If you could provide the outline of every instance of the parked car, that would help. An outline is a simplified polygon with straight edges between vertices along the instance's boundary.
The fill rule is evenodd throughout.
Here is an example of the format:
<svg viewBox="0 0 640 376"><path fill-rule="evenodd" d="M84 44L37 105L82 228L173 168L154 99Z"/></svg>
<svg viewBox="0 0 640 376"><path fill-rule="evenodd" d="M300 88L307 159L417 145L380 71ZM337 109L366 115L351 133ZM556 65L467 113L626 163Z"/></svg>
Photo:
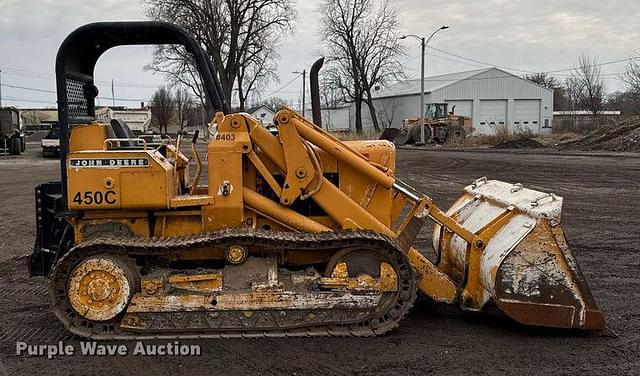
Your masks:
<svg viewBox="0 0 640 376"><path fill-rule="evenodd" d="M52 128L45 137L41 141L42 151L43 157L48 157L48 156L52 157L59 156L60 150L60 137L58 128Z"/></svg>

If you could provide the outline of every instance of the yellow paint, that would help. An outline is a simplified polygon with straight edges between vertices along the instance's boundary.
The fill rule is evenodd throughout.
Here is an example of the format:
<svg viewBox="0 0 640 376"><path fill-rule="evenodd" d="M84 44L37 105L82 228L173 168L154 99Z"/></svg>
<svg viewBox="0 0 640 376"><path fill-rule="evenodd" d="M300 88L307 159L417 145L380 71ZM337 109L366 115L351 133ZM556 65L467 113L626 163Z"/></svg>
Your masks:
<svg viewBox="0 0 640 376"><path fill-rule="evenodd" d="M329 231L340 228L368 229L395 238L401 235L407 223L423 223L423 212L465 238L474 237L432 204L426 196L418 202L411 202L394 190L395 152L393 145L387 142L356 141L342 142L289 109L278 112L276 118L279 122L279 137L272 135L256 120L245 114L216 114L217 132L208 145L206 185L194 186L200 179L189 175L188 159L172 145L168 145L166 157L153 150L120 150L108 147L104 142L108 134L106 125L93 124L74 128L72 132L74 147L68 158L119 159L148 158L148 167L121 166L114 168L68 168L70 209L89 213L75 224L77 230L88 224L116 222L129 226L135 235L148 236L152 228L154 237L179 236L245 226L278 230ZM412 248L407 254L422 277L418 288L438 301L454 301L456 293L453 281ZM299 265L327 262L332 253L290 250L283 257L283 262ZM74 204L73 199L76 192L105 190L105 184L110 185L112 203ZM288 208L292 204L303 199L312 200L327 213L312 218ZM224 257L221 250L197 250L171 255L173 259L187 258L200 259ZM275 200L264 197L260 180L275 193ZM327 178L327 174L336 174L339 178L336 186ZM401 218L401 208L408 204L409 216ZM98 141L87 144L79 138L90 136ZM397 230L392 227L398 221L404 223ZM129 223L137 212L137 224ZM282 175L279 180L272 175ZM90 219L93 211L97 217Z"/></svg>

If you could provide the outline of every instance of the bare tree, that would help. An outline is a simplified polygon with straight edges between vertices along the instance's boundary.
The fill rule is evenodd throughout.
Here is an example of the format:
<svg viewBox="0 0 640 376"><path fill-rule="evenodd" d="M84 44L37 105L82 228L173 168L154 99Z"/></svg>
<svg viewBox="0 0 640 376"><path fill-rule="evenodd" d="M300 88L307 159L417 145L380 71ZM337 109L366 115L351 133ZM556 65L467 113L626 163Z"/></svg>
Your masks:
<svg viewBox="0 0 640 376"><path fill-rule="evenodd" d="M536 73L522 76L523 78L539 85L551 89L555 89L561 86L560 82L554 77L545 72L539 72L541 73Z"/></svg>
<svg viewBox="0 0 640 376"><path fill-rule="evenodd" d="M398 39L400 35L400 9L394 6L392 0L323 0L319 8L322 18L322 26L320 31L328 60L327 82L341 90L344 97L355 104L356 131L362 133L362 103L367 104L375 130L380 130L372 96L372 87L403 76L403 67L399 60L404 54L404 50Z"/></svg>
<svg viewBox="0 0 640 376"><path fill-rule="evenodd" d="M275 96L274 96L261 100L253 102L252 107L257 107L263 105L275 112L279 111L281 109L285 106L289 105L288 101L282 98Z"/></svg>
<svg viewBox="0 0 640 376"><path fill-rule="evenodd" d="M394 4L392 0L380 0L380 4L366 24L363 30L367 32L364 37L365 44L361 55L363 88L366 96L365 101L367 103L375 131L380 131L376 112L373 101L372 89L387 82L404 78L404 66L399 59L405 56L404 47L399 42L401 22L401 12Z"/></svg>
<svg viewBox="0 0 640 376"><path fill-rule="evenodd" d="M249 97L257 98L259 95L270 83L278 80L276 60L280 58L276 46L277 41L272 40L270 36L266 34L256 40L260 47L251 48L251 52L247 54L239 68L237 86L237 90L240 108L244 110Z"/></svg>
<svg viewBox="0 0 640 376"><path fill-rule="evenodd" d="M604 82L601 77L601 70L596 57L592 58L586 55L582 55L579 60L578 65L571 74L571 78L574 82L577 92L577 100L584 109L590 112L593 118L597 118L604 106L605 98Z"/></svg>
<svg viewBox="0 0 640 376"><path fill-rule="evenodd" d="M169 21L180 25L196 37L203 46L214 66L218 68L223 94L227 101L231 103L233 90L237 89L241 110L243 110L247 99L252 90L256 90L268 80L277 79L276 73L277 44L286 35L292 32L292 24L296 14L292 6L293 0L145 0L145 11L148 16L157 20ZM193 84L193 62L185 57L182 49L173 47L160 47L156 52L156 58L149 68L163 73L188 85L194 92L197 97L202 98L202 89Z"/></svg>
<svg viewBox="0 0 640 376"><path fill-rule="evenodd" d="M385 100L378 110L378 116L381 120L381 125L382 123L383 128L387 128L392 127L399 104L398 100L394 98L394 99Z"/></svg>
<svg viewBox="0 0 640 376"><path fill-rule="evenodd" d="M174 108L176 108L175 100L170 91L165 88L167 87L161 86L155 91L150 102L150 107L152 115L152 125L158 128L161 134L164 135L168 133L168 127L173 117Z"/></svg>
<svg viewBox="0 0 640 376"><path fill-rule="evenodd" d="M565 88L559 80L555 77L545 72L541 72L522 76L523 78L534 83L547 88L553 90L553 110L563 110L567 109L568 103L567 93Z"/></svg>
<svg viewBox="0 0 640 376"><path fill-rule="evenodd" d="M319 84L319 88L320 100L321 108L335 108L344 103L345 102L345 98L340 88L335 84L331 77L323 76Z"/></svg>
<svg viewBox="0 0 640 376"><path fill-rule="evenodd" d="M21 116L23 122L23 126L28 127L32 127L37 128L40 124L42 121L39 111L35 110L29 110L27 111L20 111L20 118Z"/></svg>
<svg viewBox="0 0 640 376"><path fill-rule="evenodd" d="M605 105L605 109L610 110L619 110L622 114L626 115L637 114L640 112L640 107L638 101L637 95L630 90L624 91L617 91L608 95L607 96Z"/></svg>
<svg viewBox="0 0 640 376"><path fill-rule="evenodd" d="M636 110L640 110L640 55L631 58L625 72L622 75L621 79L626 83L627 89L629 95L635 104Z"/></svg>
<svg viewBox="0 0 640 376"><path fill-rule="evenodd" d="M152 63L145 66L145 70L148 70L164 74L171 86L187 87L199 101L202 107L207 109L206 95L201 83L199 75L192 56L181 46L171 45L160 45L154 51ZM207 119L202 119L203 124Z"/></svg>
<svg viewBox="0 0 640 376"><path fill-rule="evenodd" d="M189 125L193 125L193 120L192 116L194 107L193 99L189 93L186 89L182 87L178 87L175 91L174 95L175 109L175 116L179 130L179 131L183 131L185 127Z"/></svg>
<svg viewBox="0 0 640 376"><path fill-rule="evenodd" d="M569 102L570 109L574 111L581 108L581 106L578 102L579 100L578 98L580 94L581 90L581 85L578 79L571 76L566 79L564 84L567 95Z"/></svg>
<svg viewBox="0 0 640 376"><path fill-rule="evenodd" d="M575 110L582 108L579 102L579 98L581 91L581 85L578 79L572 76L571 76L566 79L564 84L565 90L567 97L568 102L567 107L572 113L572 122L574 129L576 125L576 117Z"/></svg>

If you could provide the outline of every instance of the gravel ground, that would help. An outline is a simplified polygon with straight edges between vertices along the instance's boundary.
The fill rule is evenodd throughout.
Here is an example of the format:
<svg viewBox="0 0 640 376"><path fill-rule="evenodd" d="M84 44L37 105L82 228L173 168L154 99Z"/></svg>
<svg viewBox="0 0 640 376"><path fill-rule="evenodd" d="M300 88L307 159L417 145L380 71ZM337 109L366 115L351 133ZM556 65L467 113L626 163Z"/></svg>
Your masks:
<svg viewBox="0 0 640 376"><path fill-rule="evenodd" d="M555 155L533 151L450 152L446 151L400 150L398 158L399 176L415 187L432 196L441 207L447 207L466 184L481 176L515 182L540 190L550 190L565 198L563 223L570 244L610 328L605 335L522 327L502 317L463 313L453 306L418 303L400 328L381 338L367 339L334 338L304 339L214 340L200 341L202 355L197 357L147 356L102 357L66 356L53 358L16 355L16 341L54 345L59 341L79 347L79 340L69 336L48 309L44 278L28 279L23 257L30 252L34 239L34 213L33 190L36 183L58 179L58 165L54 159L42 159L37 152L38 145L30 144L27 156L0 158L0 214L4 224L0 228L0 338L0 374L51 375L55 374L146 375L171 374L384 374L636 374L640 373L640 301L640 234L638 216L640 184L640 158L629 156L575 155ZM430 234L425 233L419 244L425 244ZM132 350L135 344L123 343Z"/></svg>

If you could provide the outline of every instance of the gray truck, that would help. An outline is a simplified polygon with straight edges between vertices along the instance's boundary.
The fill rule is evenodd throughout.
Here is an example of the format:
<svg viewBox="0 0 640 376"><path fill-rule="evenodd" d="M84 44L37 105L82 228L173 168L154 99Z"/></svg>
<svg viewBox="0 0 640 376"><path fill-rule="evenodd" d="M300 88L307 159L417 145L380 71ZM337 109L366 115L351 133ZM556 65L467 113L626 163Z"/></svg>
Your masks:
<svg viewBox="0 0 640 376"><path fill-rule="evenodd" d="M20 122L19 111L14 108L9 107L5 108L0 108L0 149L4 149L2 153L14 155L18 155L25 151L26 145L26 139L20 128Z"/></svg>

